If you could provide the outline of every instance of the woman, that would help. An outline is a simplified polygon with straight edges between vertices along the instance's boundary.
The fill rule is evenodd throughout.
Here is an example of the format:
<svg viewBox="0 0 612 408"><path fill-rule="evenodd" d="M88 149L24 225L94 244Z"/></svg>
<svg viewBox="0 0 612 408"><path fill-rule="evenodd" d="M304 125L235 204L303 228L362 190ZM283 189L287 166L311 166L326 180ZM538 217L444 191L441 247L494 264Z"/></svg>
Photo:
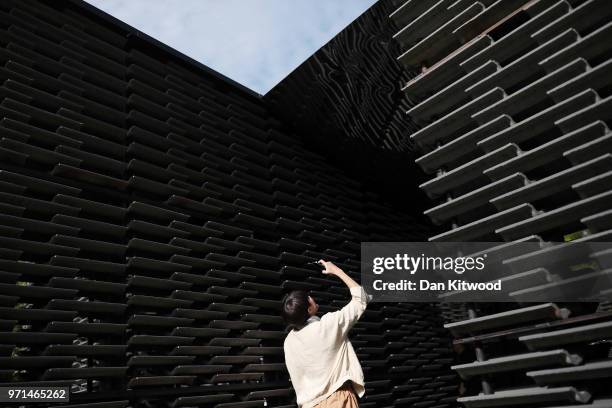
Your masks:
<svg viewBox="0 0 612 408"><path fill-rule="evenodd" d="M348 332L366 309L367 297L361 286L352 279L341 269L332 263L322 260L318 261L325 267L323 274L338 276L348 287L352 297L349 303L340 310L328 313L319 318L317 314L319 307L315 300L304 291L294 290L283 299L282 317L291 329L284 341L285 362L296 394L297 405L301 408L351 408L358 407L356 395L360 397L365 393L364 386L363 371L348 337Z"/></svg>

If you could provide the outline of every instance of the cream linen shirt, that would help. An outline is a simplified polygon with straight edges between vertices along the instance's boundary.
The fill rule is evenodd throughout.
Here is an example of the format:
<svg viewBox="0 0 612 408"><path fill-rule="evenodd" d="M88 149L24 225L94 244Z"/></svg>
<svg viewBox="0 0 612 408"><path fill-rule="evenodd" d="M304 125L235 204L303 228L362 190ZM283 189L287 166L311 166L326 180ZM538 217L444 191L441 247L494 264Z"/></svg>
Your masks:
<svg viewBox="0 0 612 408"><path fill-rule="evenodd" d="M348 339L348 332L364 312L368 300L367 295L361 286L350 288L351 301L340 310L324 314L321 318L314 316L309 318L306 326L299 330L291 330L284 340L284 349L285 361L296 395L296 401L299 408L310 408L325 399L341 386L346 380L351 380L354 389L358 396L362 397L365 392L363 371L351 343Z"/></svg>

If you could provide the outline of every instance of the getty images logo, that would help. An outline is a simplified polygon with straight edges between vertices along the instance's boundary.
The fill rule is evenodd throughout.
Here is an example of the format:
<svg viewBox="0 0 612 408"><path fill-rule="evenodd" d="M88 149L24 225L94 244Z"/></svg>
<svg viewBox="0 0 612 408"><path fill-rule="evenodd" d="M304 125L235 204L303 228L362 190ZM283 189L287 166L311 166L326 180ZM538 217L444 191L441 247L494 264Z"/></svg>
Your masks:
<svg viewBox="0 0 612 408"><path fill-rule="evenodd" d="M373 258L373 267L372 272L378 275L390 270L405 271L413 275L419 271L433 271L437 272L450 271L460 275L467 271L482 271L485 267L486 254L477 257L465 256L453 257L431 256L426 256L422 254L419 256L411 256L407 254L397 254L392 257L377 257Z"/></svg>

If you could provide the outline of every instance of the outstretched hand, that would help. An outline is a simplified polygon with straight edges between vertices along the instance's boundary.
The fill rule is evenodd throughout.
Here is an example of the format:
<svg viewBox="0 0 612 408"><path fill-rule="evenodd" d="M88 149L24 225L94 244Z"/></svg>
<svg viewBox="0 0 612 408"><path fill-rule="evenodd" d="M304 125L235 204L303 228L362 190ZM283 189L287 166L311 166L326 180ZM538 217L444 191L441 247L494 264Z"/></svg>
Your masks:
<svg viewBox="0 0 612 408"><path fill-rule="evenodd" d="M350 288L359 286L360 285L356 282L340 268L331 262L322 259L317 262L326 268L322 272L323 274L336 276L339 278Z"/></svg>
<svg viewBox="0 0 612 408"><path fill-rule="evenodd" d="M322 272L323 274L330 275L334 275L336 276L344 271L341 269L330 261L325 261L321 259L317 262L319 263L325 267L325 268Z"/></svg>

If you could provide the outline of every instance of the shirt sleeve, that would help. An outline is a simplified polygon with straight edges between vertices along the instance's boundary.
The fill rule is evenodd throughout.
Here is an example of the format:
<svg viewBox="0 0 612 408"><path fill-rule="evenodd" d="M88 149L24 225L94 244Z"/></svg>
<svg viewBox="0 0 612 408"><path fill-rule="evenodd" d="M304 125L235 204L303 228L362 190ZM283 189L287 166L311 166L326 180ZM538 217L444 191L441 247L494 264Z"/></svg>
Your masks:
<svg viewBox="0 0 612 408"><path fill-rule="evenodd" d="M323 316L322 320L325 320L328 325L338 329L340 335L344 337L365 311L368 301L368 297L364 290L364 289L360 286L350 288L351 300L341 310L329 313Z"/></svg>

